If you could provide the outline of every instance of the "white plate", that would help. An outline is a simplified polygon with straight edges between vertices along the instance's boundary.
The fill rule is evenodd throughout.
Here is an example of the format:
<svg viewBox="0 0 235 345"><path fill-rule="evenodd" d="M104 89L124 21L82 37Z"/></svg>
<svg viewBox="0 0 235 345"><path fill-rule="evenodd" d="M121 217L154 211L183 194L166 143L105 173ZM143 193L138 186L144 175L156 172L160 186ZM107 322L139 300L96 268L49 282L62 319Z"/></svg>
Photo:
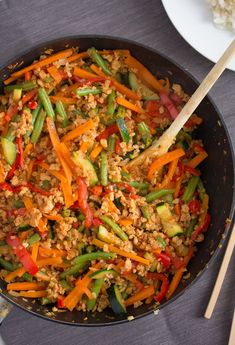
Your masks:
<svg viewBox="0 0 235 345"><path fill-rule="evenodd" d="M213 23L213 18L211 10L206 0L161 0L169 17L174 26L186 41L196 50L211 61L216 62L231 42L234 37L234 33L226 30L216 28ZM231 70L235 71L235 58L233 58L228 67Z"/></svg>

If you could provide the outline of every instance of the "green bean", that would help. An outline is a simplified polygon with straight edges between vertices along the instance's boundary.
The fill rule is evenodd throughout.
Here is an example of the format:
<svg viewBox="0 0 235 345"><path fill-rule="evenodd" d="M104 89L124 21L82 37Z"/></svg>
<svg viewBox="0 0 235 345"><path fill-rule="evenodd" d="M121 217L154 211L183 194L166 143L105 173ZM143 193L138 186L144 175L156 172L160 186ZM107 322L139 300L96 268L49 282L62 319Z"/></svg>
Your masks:
<svg viewBox="0 0 235 345"><path fill-rule="evenodd" d="M32 282L33 280L33 276L27 272L25 272L22 277L23 279L29 282Z"/></svg>
<svg viewBox="0 0 235 345"><path fill-rule="evenodd" d="M4 91L6 92L10 92L16 89L22 89L22 91L28 91L32 89L37 88L37 85L35 81L27 81L19 84L9 85L5 87L4 86Z"/></svg>
<svg viewBox="0 0 235 345"><path fill-rule="evenodd" d="M102 89L100 88L93 89L91 88L85 88L81 89L77 89L76 91L76 95L79 96L85 96L91 94L95 95L98 94L102 93Z"/></svg>
<svg viewBox="0 0 235 345"><path fill-rule="evenodd" d="M85 253L85 249L86 247L85 243L80 242L80 244L79 242L77 246L79 253L79 255L81 255Z"/></svg>
<svg viewBox="0 0 235 345"><path fill-rule="evenodd" d="M7 133L5 137L7 139L12 142L14 141L16 136L15 129L14 127L10 126L10 128L9 128Z"/></svg>
<svg viewBox="0 0 235 345"><path fill-rule="evenodd" d="M140 189L148 189L149 187L149 183L145 182L140 183L142 182L132 181L128 183L130 184L130 185L135 188Z"/></svg>
<svg viewBox="0 0 235 345"><path fill-rule="evenodd" d="M108 75L112 75L112 74L109 69L108 66L107 62L106 62L94 47L93 47L88 50L88 53L93 61Z"/></svg>
<svg viewBox="0 0 235 345"><path fill-rule="evenodd" d="M198 220L196 219L198 218L193 218L195 219L191 219L191 220L188 227L185 232L185 235L189 237L190 237L194 230L196 224Z"/></svg>
<svg viewBox="0 0 235 345"><path fill-rule="evenodd" d="M71 285L64 279L60 281L59 280L60 285L67 291L67 290L71 289Z"/></svg>
<svg viewBox="0 0 235 345"><path fill-rule="evenodd" d="M97 299L97 298L104 283L104 279L102 278L100 279L95 279L91 287L91 291L94 295L95 293L95 298L91 299L90 298L87 302L87 309L88 311L92 311L95 306Z"/></svg>
<svg viewBox="0 0 235 345"><path fill-rule="evenodd" d="M201 202L204 198L205 192L206 192L202 181L199 177L199 179L197 187L199 195Z"/></svg>
<svg viewBox="0 0 235 345"><path fill-rule="evenodd" d="M148 221L150 218L149 208L146 204L146 206L142 206L141 209L141 211L143 215L143 217L147 219Z"/></svg>
<svg viewBox="0 0 235 345"><path fill-rule="evenodd" d="M35 243L39 241L40 241L41 238L39 234L37 233L33 234L28 240L27 238L27 242L28 242L30 246Z"/></svg>
<svg viewBox="0 0 235 345"><path fill-rule="evenodd" d="M107 186L108 182L108 164L107 155L104 151L103 153L102 151L101 156L100 172L101 184L103 186Z"/></svg>
<svg viewBox="0 0 235 345"><path fill-rule="evenodd" d="M173 189L160 189L162 190L157 190L153 191L147 195L146 196L146 202L148 202L148 203L156 200L157 199L158 199L168 194L172 194L176 191Z"/></svg>
<svg viewBox="0 0 235 345"><path fill-rule="evenodd" d="M32 125L33 127L35 123L38 115L39 115L39 113L42 107L42 104L39 102L36 108L36 110L35 108L32 112Z"/></svg>
<svg viewBox="0 0 235 345"><path fill-rule="evenodd" d="M60 276L62 279L68 277L66 276L75 275L79 273L82 273L82 269L83 269L87 261L83 261L83 262L73 265L73 266L60 274Z"/></svg>
<svg viewBox="0 0 235 345"><path fill-rule="evenodd" d="M115 140L116 142L115 137L116 136L112 135L108 137L108 151L111 153L113 153L115 149Z"/></svg>
<svg viewBox="0 0 235 345"><path fill-rule="evenodd" d="M62 124L64 128L65 127L68 126L69 122L68 117L63 104L62 101L57 101L56 104L56 110L58 114L62 119L63 120Z"/></svg>
<svg viewBox="0 0 235 345"><path fill-rule="evenodd" d="M118 127L122 138L124 142L125 141L127 144L130 140L130 137L129 132L124 119L122 118L118 118L116 121Z"/></svg>
<svg viewBox="0 0 235 345"><path fill-rule="evenodd" d="M44 110L41 110L36 120L33 131L31 137L31 141L34 145L37 142L41 134L43 127L46 116L46 112L45 114Z"/></svg>
<svg viewBox="0 0 235 345"><path fill-rule="evenodd" d="M101 259L103 260L107 260L112 259L116 257L116 254L107 252L96 251L98 252L94 252L85 254L78 256L74 259L73 259L72 263L75 265L81 264L81 265L89 261Z"/></svg>
<svg viewBox="0 0 235 345"><path fill-rule="evenodd" d="M125 233L119 226L119 225L114 222L113 220L106 216L102 215L99 218L105 223L111 227L115 234L119 237L124 241L128 240L128 236Z"/></svg>
<svg viewBox="0 0 235 345"><path fill-rule="evenodd" d="M43 88L39 88L38 93L38 95L40 99L45 110L47 116L51 117L53 120L55 117L55 115L53 107L49 97L45 89Z"/></svg>
<svg viewBox="0 0 235 345"><path fill-rule="evenodd" d="M14 266L11 262L7 261L4 259L0 257L0 265L5 269L9 271L14 271L15 267Z"/></svg>
<svg viewBox="0 0 235 345"><path fill-rule="evenodd" d="M145 144L145 148L146 147L150 146L153 140L152 134L151 133L148 127L145 123L144 121L143 121L138 124L138 129L140 133Z"/></svg>
<svg viewBox="0 0 235 345"><path fill-rule="evenodd" d="M197 176L192 176L190 179L188 184L183 195L182 199L184 203L188 203L191 199L192 200L194 194L199 181L199 177Z"/></svg>
<svg viewBox="0 0 235 345"><path fill-rule="evenodd" d="M110 115L114 115L115 109L116 108L115 104L116 94L115 90L112 90L112 91L108 96L107 98L108 102L107 114Z"/></svg>

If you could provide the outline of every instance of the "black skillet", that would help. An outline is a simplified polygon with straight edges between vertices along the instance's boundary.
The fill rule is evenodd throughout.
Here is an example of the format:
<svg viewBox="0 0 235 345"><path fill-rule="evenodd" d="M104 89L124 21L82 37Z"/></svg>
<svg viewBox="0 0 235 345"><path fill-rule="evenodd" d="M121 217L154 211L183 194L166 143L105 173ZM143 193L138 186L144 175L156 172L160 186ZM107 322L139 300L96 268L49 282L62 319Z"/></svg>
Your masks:
<svg viewBox="0 0 235 345"><path fill-rule="evenodd" d="M212 223L209 228L204 241L198 245L198 252L189 265L190 278L182 282L174 294L172 299L161 304L160 309L172 302L187 289L192 286L200 274L204 271L212 257L215 258L218 253L218 247L228 233L230 227L226 225L226 218L233 219L234 211L234 159L231 141L223 119L210 97L206 97L195 112L204 118L203 124L197 132L196 136L202 139L210 156L202 166L202 178L210 197L210 211L212 218ZM99 49L127 49L150 70L155 75L159 78L163 77L168 77L172 83L179 83L189 95L193 93L198 86L198 82L185 70L167 57L152 49L137 43L123 39L104 36L74 36L57 39L40 45L32 49L21 56L11 60L7 65L0 70L0 90L3 86L3 81L14 71L30 64L42 54L46 49L51 48L56 52L64 49L68 47L78 47L81 52L93 46ZM105 310L101 313L83 313L78 311L58 313L51 317L47 316L48 308L44 306L41 306L39 302L34 303L25 301L21 298L16 298L8 294L5 282L1 280L0 287L2 290L2 296L10 302L33 314L44 318L48 320L52 320L70 325L85 326L97 326L118 324L127 320L127 316L121 317L116 317L110 309ZM155 306L142 304L138 309L128 308L128 315L140 318L153 312ZM191 302L196 304L196 295L195 300Z"/></svg>

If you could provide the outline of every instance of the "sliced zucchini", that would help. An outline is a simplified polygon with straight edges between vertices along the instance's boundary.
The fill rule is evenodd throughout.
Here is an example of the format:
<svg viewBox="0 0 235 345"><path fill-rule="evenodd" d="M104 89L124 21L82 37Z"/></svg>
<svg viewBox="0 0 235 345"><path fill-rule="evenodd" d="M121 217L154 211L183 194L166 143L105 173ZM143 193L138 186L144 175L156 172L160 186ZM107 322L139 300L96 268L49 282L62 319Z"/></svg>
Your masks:
<svg viewBox="0 0 235 345"><path fill-rule="evenodd" d="M13 92L13 101L16 102L17 102L21 99L22 95L22 89L14 89Z"/></svg>
<svg viewBox="0 0 235 345"><path fill-rule="evenodd" d="M126 308L124 304L123 299L117 285L113 285L107 290L108 294L108 298L112 308L115 314L120 315L125 314L127 313Z"/></svg>
<svg viewBox="0 0 235 345"><path fill-rule="evenodd" d="M116 244L120 244L120 239L112 233L107 230L103 225L100 225L98 229L98 232L97 237L101 240L107 243Z"/></svg>
<svg viewBox="0 0 235 345"><path fill-rule="evenodd" d="M146 86L139 81L136 76L135 73L131 72L129 72L129 82L130 86L133 91L138 91L141 93L142 97L142 99L147 100L159 100L159 98L158 94L155 93Z"/></svg>
<svg viewBox="0 0 235 345"><path fill-rule="evenodd" d="M164 203L162 204L157 205L156 209L162 223L164 231L169 237L173 237L175 236L183 233L183 229L182 228L176 221L167 204Z"/></svg>
<svg viewBox="0 0 235 345"><path fill-rule="evenodd" d="M98 181L98 178L95 169L93 165L88 158L83 157L83 156L81 152L77 151L78 152L73 152L73 160L75 164L83 170L86 176L88 176L90 186L94 186Z"/></svg>
<svg viewBox="0 0 235 345"><path fill-rule="evenodd" d="M116 277L118 274L115 270L111 269L102 269L100 270L99 270L89 275L90 278L95 279L103 279L108 275L113 275L111 276Z"/></svg>
<svg viewBox="0 0 235 345"><path fill-rule="evenodd" d="M16 158L17 153L17 149L15 143L14 143L7 139L2 137L1 140L2 147L3 151L4 157L9 164L12 165L14 162Z"/></svg>

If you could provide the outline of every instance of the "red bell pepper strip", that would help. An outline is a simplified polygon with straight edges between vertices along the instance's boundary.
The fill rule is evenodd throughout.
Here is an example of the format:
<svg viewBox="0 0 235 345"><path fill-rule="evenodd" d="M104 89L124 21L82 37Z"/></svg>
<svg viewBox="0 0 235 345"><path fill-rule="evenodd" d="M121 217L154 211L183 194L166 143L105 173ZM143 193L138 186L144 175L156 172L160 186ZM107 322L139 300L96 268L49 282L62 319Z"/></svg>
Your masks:
<svg viewBox="0 0 235 345"><path fill-rule="evenodd" d="M18 110L18 104L13 104L12 106L11 104L7 111L4 117L4 119L8 122L17 114Z"/></svg>
<svg viewBox="0 0 235 345"><path fill-rule="evenodd" d="M116 139L115 144L115 153L118 154L119 154L120 150L120 140L118 139Z"/></svg>
<svg viewBox="0 0 235 345"><path fill-rule="evenodd" d="M38 187L34 186L31 182L27 182L27 184L25 186L29 188L31 192L39 193L40 194L46 196L50 196L51 194L50 192Z"/></svg>
<svg viewBox="0 0 235 345"><path fill-rule="evenodd" d="M37 266L33 260L31 256L26 249L22 244L20 239L15 235L9 235L6 241L9 246L12 247L14 254L15 254L26 269L31 275L35 275L38 271L39 270Z"/></svg>
<svg viewBox="0 0 235 345"><path fill-rule="evenodd" d="M160 280L162 282L160 292L154 296L154 299L158 302L160 303L165 297L168 291L169 287L169 282L168 278L165 274L161 273L148 273L148 278L151 279L156 280Z"/></svg>
<svg viewBox="0 0 235 345"><path fill-rule="evenodd" d="M168 269L170 267L171 263L171 257L166 253L158 253L160 254L156 254L157 258L159 259L166 269Z"/></svg>
<svg viewBox="0 0 235 345"><path fill-rule="evenodd" d="M22 137L17 137L16 139L16 143L18 151L18 162L20 167L23 168L24 164L24 159L23 146Z"/></svg>
<svg viewBox="0 0 235 345"><path fill-rule="evenodd" d="M13 192L13 189L9 183L5 182L1 183L0 184L0 190L6 191L7 190Z"/></svg>
<svg viewBox="0 0 235 345"><path fill-rule="evenodd" d="M103 224L103 222L98 218L94 218L92 224L93 222L94 227L98 227L98 226Z"/></svg>
<svg viewBox="0 0 235 345"><path fill-rule="evenodd" d="M161 92L160 95L160 97L162 104L166 107L170 114L173 119L174 119L178 116L179 112L172 101L169 97L165 92Z"/></svg>
<svg viewBox="0 0 235 345"><path fill-rule="evenodd" d="M184 167L184 171L187 172L188 172L192 175L196 176L200 176L200 171L199 171L196 169L186 165Z"/></svg>
<svg viewBox="0 0 235 345"><path fill-rule="evenodd" d="M201 206L200 202L196 199L195 200L191 200L188 205L189 209L189 212L192 214L198 214L198 213L200 210Z"/></svg>
<svg viewBox="0 0 235 345"><path fill-rule="evenodd" d="M92 211L88 203L88 193L87 186L83 178L79 177L77 178L78 192L78 205L80 209L84 215L85 216L85 220L84 224L85 228L89 228L92 225L93 217Z"/></svg>
<svg viewBox="0 0 235 345"><path fill-rule="evenodd" d="M183 105L181 104L185 103L181 97L177 94L175 92L171 95L170 96L171 100L177 105Z"/></svg>
<svg viewBox="0 0 235 345"><path fill-rule="evenodd" d="M205 153L206 152L202 146L196 143L194 143L192 147L194 149L195 153Z"/></svg>
<svg viewBox="0 0 235 345"><path fill-rule="evenodd" d="M178 269L184 266L184 262L182 258L181 258L176 255L175 256L171 256L172 265L177 269Z"/></svg>
<svg viewBox="0 0 235 345"><path fill-rule="evenodd" d="M32 89L34 90L31 90L24 95L22 99L22 106L26 104L28 102L32 100L36 95L38 91L37 89Z"/></svg>
<svg viewBox="0 0 235 345"><path fill-rule="evenodd" d="M191 237L192 240L195 241L199 234L206 231L208 228L211 221L211 217L210 214L207 213L205 219L205 220L202 226L197 227L192 234Z"/></svg>
<svg viewBox="0 0 235 345"><path fill-rule="evenodd" d="M108 127L101 133L96 137L96 140L99 141L103 139L107 139L110 135L117 133L119 133L119 129L117 125L115 124L113 125L112 125Z"/></svg>
<svg viewBox="0 0 235 345"><path fill-rule="evenodd" d="M58 296L57 301L57 307L60 308L64 308L65 307L64 302L64 297L62 296Z"/></svg>

